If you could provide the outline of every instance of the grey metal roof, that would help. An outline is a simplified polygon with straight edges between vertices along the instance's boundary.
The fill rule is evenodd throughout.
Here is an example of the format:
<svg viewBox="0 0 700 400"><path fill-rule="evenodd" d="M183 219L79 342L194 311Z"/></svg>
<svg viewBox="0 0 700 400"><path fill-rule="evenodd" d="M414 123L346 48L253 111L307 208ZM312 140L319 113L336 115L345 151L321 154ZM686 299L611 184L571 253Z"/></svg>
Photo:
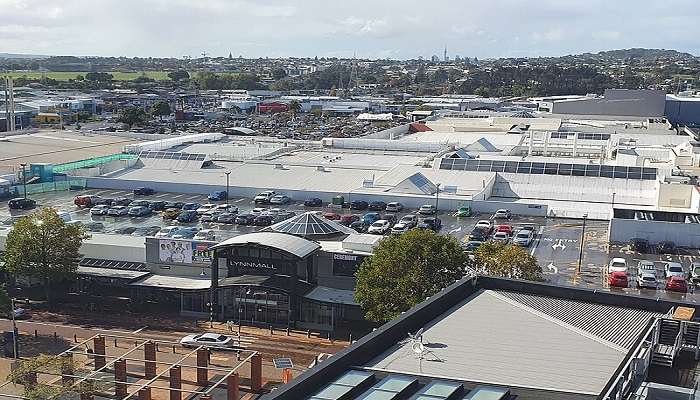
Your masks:
<svg viewBox="0 0 700 400"><path fill-rule="evenodd" d="M316 237L318 238L331 236L355 234L357 232L338 223L329 220L320 215L316 212L306 212L299 215L280 222L263 229L263 231L271 231L305 237Z"/></svg>
<svg viewBox="0 0 700 400"><path fill-rule="evenodd" d="M540 296L514 292L498 291L497 293L518 303L584 331L599 338L615 344L626 349L631 349L640 332L651 318L660 317L662 313L591 303L587 303L565 299Z"/></svg>
<svg viewBox="0 0 700 400"><path fill-rule="evenodd" d="M123 270L106 268L79 266L77 269L77 274L84 276L90 276L95 277L116 279L135 280L150 275L150 272L146 271Z"/></svg>
<svg viewBox="0 0 700 400"><path fill-rule="evenodd" d="M366 364L366 368L396 373L402 373L511 387L518 387L596 396L600 393L625 357L627 350L617 345L520 303L500 293L488 290L481 290L436 318L424 327L423 342L427 351L422 360L412 351L410 342L400 342ZM567 304L567 312L572 314L587 313L589 304ZM636 325L625 322L619 325L615 318L608 318L608 324L622 332L627 327ZM638 334L639 330L628 328Z"/></svg>
<svg viewBox="0 0 700 400"><path fill-rule="evenodd" d="M284 233L272 232L255 232L238 236L231 238L212 247L209 249L215 249L233 246L249 245L253 244L258 245L275 248L284 251L300 258L308 256L321 247L318 243L296 236Z"/></svg>

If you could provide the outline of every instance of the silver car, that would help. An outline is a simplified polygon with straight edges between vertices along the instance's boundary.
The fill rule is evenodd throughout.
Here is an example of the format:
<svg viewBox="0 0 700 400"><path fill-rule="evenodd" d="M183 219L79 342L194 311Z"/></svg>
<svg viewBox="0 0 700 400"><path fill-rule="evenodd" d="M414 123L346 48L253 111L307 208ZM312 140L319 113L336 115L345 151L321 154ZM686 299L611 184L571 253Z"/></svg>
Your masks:
<svg viewBox="0 0 700 400"><path fill-rule="evenodd" d="M184 347L189 347L187 348L203 346L214 349L225 350L237 350L241 349L240 345L234 345L234 339L228 336L212 333L204 333L202 334L187 335L180 340L180 344Z"/></svg>

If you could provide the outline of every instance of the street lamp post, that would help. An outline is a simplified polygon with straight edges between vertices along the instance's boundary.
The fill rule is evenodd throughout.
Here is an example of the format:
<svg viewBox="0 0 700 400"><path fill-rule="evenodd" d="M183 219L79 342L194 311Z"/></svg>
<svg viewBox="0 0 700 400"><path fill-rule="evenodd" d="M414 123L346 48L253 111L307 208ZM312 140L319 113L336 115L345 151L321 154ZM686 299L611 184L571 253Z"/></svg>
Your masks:
<svg viewBox="0 0 700 400"><path fill-rule="evenodd" d="M21 163L23 179L23 184L24 198L26 201L27 197L27 188L26 169L26 163Z"/></svg>
<svg viewBox="0 0 700 400"><path fill-rule="evenodd" d="M577 268L577 274L580 274L581 270L582 262L583 250L584 246L585 234L586 220L588 216L588 214L583 214L583 222L580 242L580 249Z"/></svg>
<svg viewBox="0 0 700 400"><path fill-rule="evenodd" d="M232 171L227 171L226 173L225 171L226 179L226 203L228 206L229 202L229 179L231 172Z"/></svg>
<svg viewBox="0 0 700 400"><path fill-rule="evenodd" d="M436 191L435 208L435 212L436 216L438 214L438 210L439 198L440 188L441 184L439 183L437 184L436 185Z"/></svg>
<svg viewBox="0 0 700 400"><path fill-rule="evenodd" d="M213 328L213 305L211 301L210 301L206 304L209 310L209 316L210 328Z"/></svg>
<svg viewBox="0 0 700 400"><path fill-rule="evenodd" d="M19 354L18 331L16 323L15 312L15 299L11 297L11 308L10 312L12 320L13 332L13 357L15 360L19 359Z"/></svg>

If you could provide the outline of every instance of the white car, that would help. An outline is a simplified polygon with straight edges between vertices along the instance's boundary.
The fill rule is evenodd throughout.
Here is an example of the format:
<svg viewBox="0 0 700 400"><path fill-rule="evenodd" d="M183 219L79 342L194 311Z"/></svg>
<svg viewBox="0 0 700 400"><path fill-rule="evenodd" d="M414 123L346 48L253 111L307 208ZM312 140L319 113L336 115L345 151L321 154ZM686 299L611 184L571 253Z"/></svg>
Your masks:
<svg viewBox="0 0 700 400"><path fill-rule="evenodd" d="M511 214L510 210L504 209L500 209L496 211L493 216L493 219L509 219L511 218Z"/></svg>
<svg viewBox="0 0 700 400"><path fill-rule="evenodd" d="M211 229L203 229L196 233L193 238L195 240L199 240L214 241L215 239L215 231Z"/></svg>
<svg viewBox="0 0 700 400"><path fill-rule="evenodd" d="M493 235L493 239L495 242L499 242L504 244L508 243L509 239L510 239L508 234L505 232L497 232Z"/></svg>
<svg viewBox="0 0 700 400"><path fill-rule="evenodd" d="M400 219L399 223L409 226L409 229L414 227L418 224L418 219L416 215L411 214L407 214Z"/></svg>
<svg viewBox="0 0 700 400"><path fill-rule="evenodd" d="M214 210L217 211L224 213L238 213L238 207L228 204L220 204L215 207Z"/></svg>
<svg viewBox="0 0 700 400"><path fill-rule="evenodd" d="M654 271L652 272L648 270L642 270L641 269L642 273L638 273L636 280L637 280L637 288L647 288L658 289L658 282L656 278L656 272Z"/></svg>
<svg viewBox="0 0 700 400"><path fill-rule="evenodd" d="M433 205L428 204L426 205L422 205L419 209L418 213L424 215L430 215L435 214L436 210L435 206Z"/></svg>
<svg viewBox="0 0 700 400"><path fill-rule="evenodd" d="M672 276L679 276L685 279L687 278L686 274L681 264L676 262L665 262L664 269L665 278L668 279Z"/></svg>
<svg viewBox="0 0 700 400"><path fill-rule="evenodd" d="M105 204L100 204L102 205L97 205L90 209L90 214L100 216L107 215L110 208L111 207Z"/></svg>
<svg viewBox="0 0 700 400"><path fill-rule="evenodd" d="M177 231L182 227L178 226L169 226L167 227L161 228L159 232L157 232L154 236L157 238L161 238L170 237Z"/></svg>
<svg viewBox="0 0 700 400"><path fill-rule="evenodd" d="M533 232L529 230L520 230L514 235L513 240L514 244L525 247L529 247L532 242L533 238Z"/></svg>
<svg viewBox="0 0 700 400"><path fill-rule="evenodd" d="M380 234L382 235L386 233L391 227L389 221L385 220L379 220L377 221L376 221L370 225L367 232L371 234Z"/></svg>
<svg viewBox="0 0 700 400"><path fill-rule="evenodd" d="M475 228L479 228L488 230L488 231L492 230L493 226L491 221L487 220L480 220L475 224Z"/></svg>
<svg viewBox="0 0 700 400"><path fill-rule="evenodd" d="M252 208L251 213L254 215L259 215L268 211L268 209L264 207L257 207L253 209Z"/></svg>
<svg viewBox="0 0 700 400"><path fill-rule="evenodd" d="M198 215L202 215L212 210L218 206L215 204L209 203L203 205L198 208L197 209L196 211Z"/></svg>
<svg viewBox="0 0 700 400"><path fill-rule="evenodd" d="M385 207L386 212L390 212L394 213L402 211L404 207L400 202L389 202L391 203L387 203L386 208Z"/></svg>
<svg viewBox="0 0 700 400"><path fill-rule="evenodd" d="M399 222L394 225L391 229L391 233L394 234L402 234L407 232L410 230L410 226L406 224Z"/></svg>
<svg viewBox="0 0 700 400"><path fill-rule="evenodd" d="M254 197L254 201L256 204L260 203L264 204L269 203L270 199L276 194L275 191L269 190L268 191L264 191L260 193Z"/></svg>
<svg viewBox="0 0 700 400"><path fill-rule="evenodd" d="M655 277L657 274L655 265L653 261L644 260L640 260L638 263L637 268L637 276L641 275L645 273L652 273Z"/></svg>
<svg viewBox="0 0 700 400"><path fill-rule="evenodd" d="M286 204L290 202L291 200L287 195L279 194L278 195L272 196L269 200L270 204Z"/></svg>
<svg viewBox="0 0 700 400"><path fill-rule="evenodd" d="M627 271L627 264L625 259L623 258L614 258L609 262L608 269L608 273L617 272L622 272L626 273Z"/></svg>
<svg viewBox="0 0 700 400"><path fill-rule="evenodd" d="M124 216L128 214L128 208L125 206L114 206L108 209L108 215L111 216Z"/></svg>
<svg viewBox="0 0 700 400"><path fill-rule="evenodd" d="M204 333L202 334L187 335L180 340L180 344L184 347L189 347L187 348L203 346L214 349L227 350L237 350L242 348L236 345L234 339L228 336L212 333Z"/></svg>

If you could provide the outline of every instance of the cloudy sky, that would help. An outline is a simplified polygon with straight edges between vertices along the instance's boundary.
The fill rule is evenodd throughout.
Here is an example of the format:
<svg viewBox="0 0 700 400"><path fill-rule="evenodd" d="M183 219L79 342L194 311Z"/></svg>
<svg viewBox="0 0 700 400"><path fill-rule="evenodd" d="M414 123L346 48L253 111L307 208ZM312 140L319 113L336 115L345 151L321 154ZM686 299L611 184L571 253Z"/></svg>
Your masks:
<svg viewBox="0 0 700 400"><path fill-rule="evenodd" d="M411 58L440 54L446 45L449 54L473 57L547 56L632 47L669 48L700 54L700 9L696 0L424 0L157 0L0 0L0 52L61 55L138 56L168 57L197 56L203 52L215 56L232 55L245 57L312 56L357 56L361 58Z"/></svg>

